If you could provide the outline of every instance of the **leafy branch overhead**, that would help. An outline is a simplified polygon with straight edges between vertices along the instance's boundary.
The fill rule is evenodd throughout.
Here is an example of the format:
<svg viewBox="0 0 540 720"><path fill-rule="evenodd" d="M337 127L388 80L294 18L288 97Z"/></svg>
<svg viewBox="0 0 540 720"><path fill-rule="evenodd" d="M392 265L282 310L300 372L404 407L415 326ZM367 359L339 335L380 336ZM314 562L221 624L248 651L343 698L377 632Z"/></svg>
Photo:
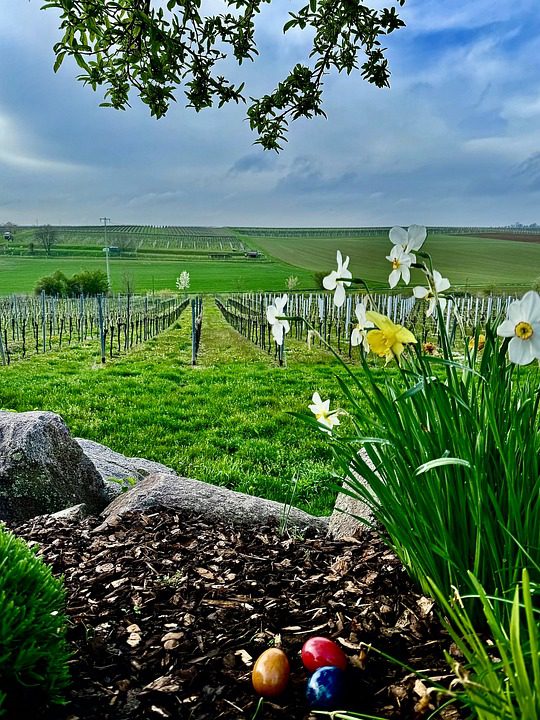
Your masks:
<svg viewBox="0 0 540 720"><path fill-rule="evenodd" d="M205 14L200 0L168 0L167 4L143 0L48 0L42 7L60 9L63 38L54 46L56 71L66 56L72 56L83 71L79 78L95 90L100 86L106 87L104 106L124 109L129 106L129 94L134 89L155 117L165 115L179 87L183 89L190 107L198 111L216 104L220 107L229 102L245 102L244 83L236 84L219 73L220 61L233 56L240 66L246 60L253 61L258 54L255 38L255 20L263 4L272 0L224 0L224 12L220 14ZM308 4L291 14L283 29L284 33L298 28L313 37L311 51L305 64L296 64L287 76L273 91L259 99L251 98L247 113L251 128L258 133L258 142L265 148L278 150L285 138L289 120L323 115L322 96L324 76L333 69L348 74L358 70L364 79L378 87L388 86L390 73L380 38L405 25L394 8L372 9L359 0L310 0ZM394 0L394 4L404 5L405 0Z"/></svg>

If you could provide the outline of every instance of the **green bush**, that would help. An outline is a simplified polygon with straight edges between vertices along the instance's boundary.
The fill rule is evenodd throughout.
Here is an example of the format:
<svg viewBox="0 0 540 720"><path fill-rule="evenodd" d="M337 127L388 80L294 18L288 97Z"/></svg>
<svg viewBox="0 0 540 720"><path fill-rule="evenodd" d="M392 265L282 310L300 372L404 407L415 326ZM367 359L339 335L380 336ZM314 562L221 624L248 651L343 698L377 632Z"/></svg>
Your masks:
<svg viewBox="0 0 540 720"><path fill-rule="evenodd" d="M35 294L39 295L44 291L46 296L58 297L65 297L67 293L68 281L67 277L61 271L57 271L49 276L45 276L39 279L35 288Z"/></svg>
<svg viewBox="0 0 540 720"><path fill-rule="evenodd" d="M64 593L61 582L53 577L51 571L22 540L0 528L0 717L11 718L29 718L37 714L50 703L62 703L63 693L69 682L67 661L69 657L65 636L66 618L64 611Z"/></svg>
<svg viewBox="0 0 540 720"><path fill-rule="evenodd" d="M40 295L43 291L47 296L68 297L77 297L82 294L86 296L92 296L108 293L109 287L106 273L99 270L93 271L83 271L74 275L68 279L61 271L57 271L51 275L40 278L35 288L35 294Z"/></svg>

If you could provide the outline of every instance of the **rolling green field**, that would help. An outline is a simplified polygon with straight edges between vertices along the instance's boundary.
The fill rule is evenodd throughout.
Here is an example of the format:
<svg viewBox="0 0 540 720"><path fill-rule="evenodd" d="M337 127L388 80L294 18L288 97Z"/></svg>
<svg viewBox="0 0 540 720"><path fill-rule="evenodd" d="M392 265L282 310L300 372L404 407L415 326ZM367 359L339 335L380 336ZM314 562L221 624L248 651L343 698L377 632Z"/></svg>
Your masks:
<svg viewBox="0 0 540 720"><path fill-rule="evenodd" d="M392 247L387 234L369 235L365 229L352 238L349 231L314 229L311 236L309 230L287 236L285 230L266 229L264 233L250 235L246 229L216 228L156 228L140 226L117 226L122 230L110 231L110 244L116 236L124 242L124 256L110 258L113 291L126 290L128 285L137 293L174 288L176 278L182 270L190 271L192 292L277 291L286 290L286 278L293 274L299 277L298 289L316 289L314 273L329 272L334 266L337 249L351 257L350 268L355 276L363 278L373 287L386 287L390 266L385 257ZM527 242L523 235L516 235L516 240L496 239L486 237L431 233L424 247L432 255L434 264L456 289L527 289L540 281L540 243ZM25 228L18 229L9 248L5 243L4 249L12 254L0 254L0 293L31 292L38 279L59 269L69 275L84 269L104 269L102 227L58 230L59 243L53 249L51 258L46 257L38 242L33 244L35 229ZM253 248L263 253L264 258L246 259L242 248ZM424 281L419 271L413 271L412 283ZM224 251L231 259L219 260L211 256Z"/></svg>
<svg viewBox="0 0 540 720"><path fill-rule="evenodd" d="M453 287L468 288L480 288L491 287L499 289L517 287L530 288L534 281L540 278L540 244L480 237L429 234L423 249L432 254L434 266L451 281ZM387 235L371 237L351 238L318 237L306 238L264 237L250 238L250 243L268 255L306 270L319 271L333 268L337 249L351 258L349 267L355 277L360 277L372 284L387 284L390 267L385 258L392 246ZM423 277L419 271L413 271L412 282L423 283Z"/></svg>
<svg viewBox="0 0 540 720"><path fill-rule="evenodd" d="M330 513L336 492L331 488L332 458L324 434L287 413L292 411L309 413L307 408L315 389L324 397L331 397L333 407L342 401L335 375L340 367L326 354L295 341L288 342L288 366L280 369L273 359L240 336L225 321L210 299L205 306L199 365L191 367L190 313L184 313L175 327L133 351L101 366L95 344L58 353L53 352L0 368L0 408L18 411L49 410L62 414L73 435L94 439L126 455L147 457L173 467L179 474L287 503L292 499L295 482L294 504L316 514Z"/></svg>

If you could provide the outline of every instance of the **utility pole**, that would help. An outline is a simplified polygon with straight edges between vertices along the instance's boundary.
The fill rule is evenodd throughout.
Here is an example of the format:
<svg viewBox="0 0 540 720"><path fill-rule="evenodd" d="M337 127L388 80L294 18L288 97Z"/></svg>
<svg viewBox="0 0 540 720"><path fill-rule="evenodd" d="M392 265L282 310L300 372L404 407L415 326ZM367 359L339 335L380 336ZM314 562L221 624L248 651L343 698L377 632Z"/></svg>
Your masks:
<svg viewBox="0 0 540 720"><path fill-rule="evenodd" d="M107 282L110 290L111 287L111 282L109 260L109 253L110 249L108 245L107 232L107 223L110 223L110 218L105 217L101 217L100 220L104 225L104 234L105 246L102 251L105 252L106 260Z"/></svg>

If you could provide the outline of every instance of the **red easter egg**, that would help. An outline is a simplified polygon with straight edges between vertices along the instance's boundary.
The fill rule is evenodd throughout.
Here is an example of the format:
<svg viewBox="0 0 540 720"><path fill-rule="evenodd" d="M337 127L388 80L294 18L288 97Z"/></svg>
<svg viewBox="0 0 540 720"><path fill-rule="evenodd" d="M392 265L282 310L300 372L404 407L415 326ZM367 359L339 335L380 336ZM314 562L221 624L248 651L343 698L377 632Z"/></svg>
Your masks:
<svg viewBox="0 0 540 720"><path fill-rule="evenodd" d="M345 670L347 666L347 657L338 645L330 639L323 637L311 637L303 646L301 652L301 657L305 668L310 672L315 672L318 668L330 666Z"/></svg>
<svg viewBox="0 0 540 720"><path fill-rule="evenodd" d="M258 694L264 697L275 697L281 694L285 689L289 681L290 668L288 658L282 650L277 648L270 648L262 653L256 661L252 673L252 683L255 690Z"/></svg>

